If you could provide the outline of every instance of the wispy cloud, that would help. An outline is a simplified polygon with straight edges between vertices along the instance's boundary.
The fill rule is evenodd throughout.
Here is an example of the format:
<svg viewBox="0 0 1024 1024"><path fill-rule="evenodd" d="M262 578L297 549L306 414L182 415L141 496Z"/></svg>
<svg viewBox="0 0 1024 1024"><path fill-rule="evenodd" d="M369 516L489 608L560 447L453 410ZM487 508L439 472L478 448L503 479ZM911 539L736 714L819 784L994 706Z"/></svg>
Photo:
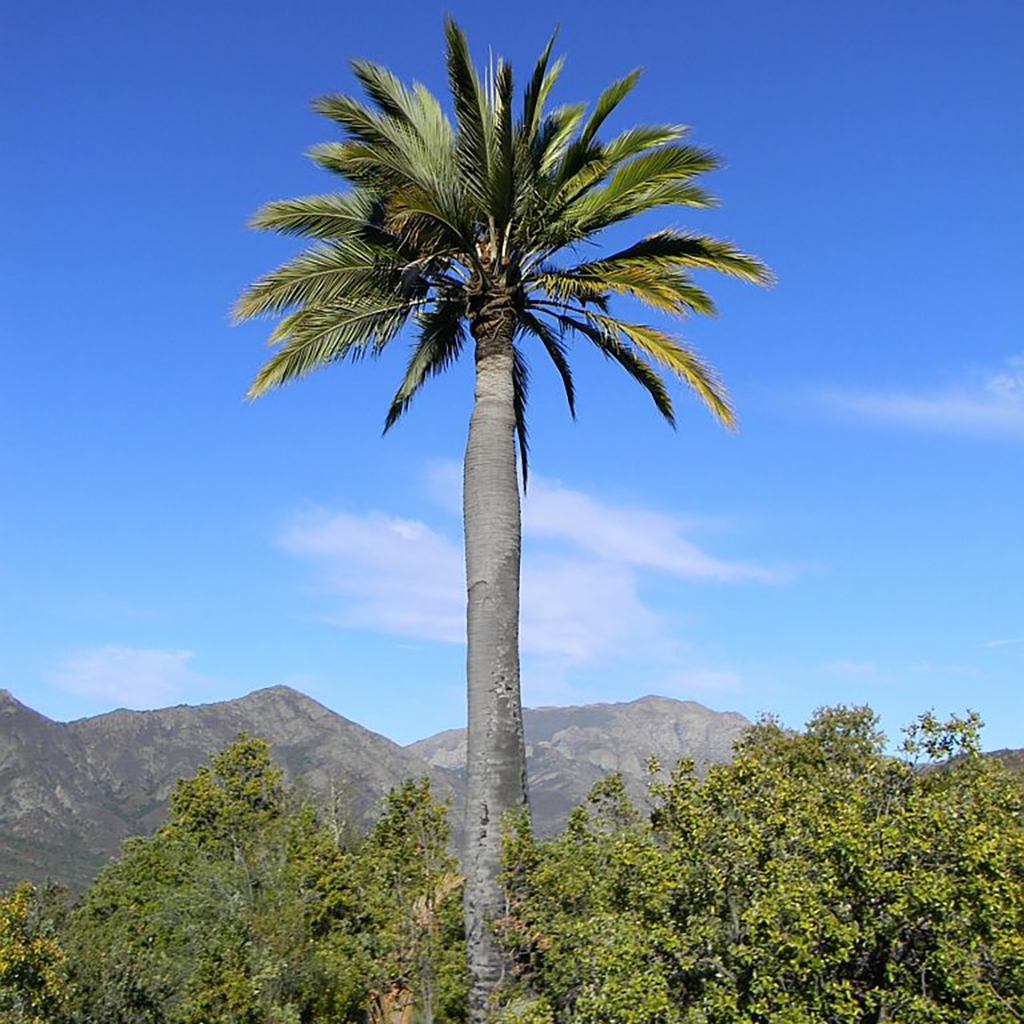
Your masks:
<svg viewBox="0 0 1024 1024"><path fill-rule="evenodd" d="M1024 354L1008 358L999 371L977 374L971 379L947 388L916 391L829 390L821 394L821 399L838 410L865 419L927 430L978 436L1024 438Z"/></svg>
<svg viewBox="0 0 1024 1024"><path fill-rule="evenodd" d="M58 664L52 675L54 684L67 692L100 699L128 708L149 708L173 703L182 698L194 699L206 689L212 681L192 670L188 663L195 657L190 650L145 649L108 645L67 655Z"/></svg>
<svg viewBox="0 0 1024 1024"><path fill-rule="evenodd" d="M328 589L342 598L342 608L333 615L343 625L375 629L405 637L454 642L464 639L465 589L460 545L420 521L374 512L358 514L315 508L296 515L280 540L285 551L314 560Z"/></svg>
<svg viewBox="0 0 1024 1024"><path fill-rule="evenodd" d="M986 642L982 645L986 648L995 648L1024 643L1024 637L1020 638L1015 638L995 640Z"/></svg>
<svg viewBox="0 0 1024 1024"><path fill-rule="evenodd" d="M749 580L776 582L786 574L782 571L747 563L720 559L707 554L684 535L691 525L684 517L633 507L610 505L585 494L541 479L534 482L524 503L524 531L528 536L564 541L604 561L657 571L682 578L726 582Z"/></svg>
<svg viewBox="0 0 1024 1024"><path fill-rule="evenodd" d="M643 580L654 574L685 580L726 583L774 582L785 574L760 565L711 556L687 536L687 520L663 512L612 505L593 496L543 480L535 480L524 504L524 534L532 541L523 562L521 643L524 654L566 667L590 665L629 655L662 656L675 643L662 613L643 598ZM312 560L335 604L328 617L343 625L377 630L409 638L461 643L464 636L465 589L461 542L421 521L378 512L354 513L315 508L296 514L279 540L287 552ZM450 506L451 470L445 464L430 475L438 498Z"/></svg>

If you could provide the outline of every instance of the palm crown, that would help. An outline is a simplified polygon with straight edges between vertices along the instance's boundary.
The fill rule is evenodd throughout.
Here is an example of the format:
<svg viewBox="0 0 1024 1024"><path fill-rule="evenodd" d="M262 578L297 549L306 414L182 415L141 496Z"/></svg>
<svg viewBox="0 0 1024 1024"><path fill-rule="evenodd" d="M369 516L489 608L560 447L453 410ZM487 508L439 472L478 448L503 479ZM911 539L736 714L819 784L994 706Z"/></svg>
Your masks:
<svg viewBox="0 0 1024 1024"><path fill-rule="evenodd" d="M702 267L764 284L770 279L764 264L725 241L674 230L658 231L621 250L591 261L560 263L558 257L606 228L659 206L712 206L715 200L694 180L719 164L710 151L680 142L687 129L674 124L632 127L604 143L596 138L602 124L638 81L638 70L607 86L589 115L583 103L544 109L563 62L550 60L554 37L540 55L515 117L511 66L499 58L480 80L461 30L449 19L445 26L447 67L455 121L450 120L435 97L419 83L408 88L386 68L360 60L351 64L369 102L342 95L325 95L313 107L346 130L347 140L318 145L310 152L314 162L346 179L349 191L271 202L255 213L252 226L317 239L317 244L254 283L235 304L236 319L285 313L269 337L276 350L259 371L247 393L250 398L338 359L378 353L412 320L418 333L405 374L387 414L385 431L404 413L421 385L459 357L470 333L495 302L514 318L513 368L516 426L525 479L527 366L521 347L528 337L542 346L558 369L573 414L574 390L565 341L578 334L619 364L649 392L662 416L674 423L673 405L657 366L687 383L726 426L735 421L727 395L714 370L690 349L658 327L619 319L610 312L610 297L624 294L671 316L714 313L714 303L689 272Z"/></svg>

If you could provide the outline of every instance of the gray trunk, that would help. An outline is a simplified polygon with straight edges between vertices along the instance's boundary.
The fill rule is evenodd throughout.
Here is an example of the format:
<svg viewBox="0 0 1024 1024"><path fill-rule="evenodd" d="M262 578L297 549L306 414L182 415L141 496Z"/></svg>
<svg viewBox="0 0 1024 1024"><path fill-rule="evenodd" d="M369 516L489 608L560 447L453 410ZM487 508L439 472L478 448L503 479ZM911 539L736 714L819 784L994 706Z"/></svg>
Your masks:
<svg viewBox="0 0 1024 1024"><path fill-rule="evenodd" d="M525 759L520 691L518 639L521 526L514 434L512 319L505 310L472 323L476 347L475 399L464 462L464 518L467 579L468 785L465 913L470 984L470 1023L479 1024L489 1018L488 996L502 980L504 964L490 925L506 913L500 880L503 813L526 809Z"/></svg>

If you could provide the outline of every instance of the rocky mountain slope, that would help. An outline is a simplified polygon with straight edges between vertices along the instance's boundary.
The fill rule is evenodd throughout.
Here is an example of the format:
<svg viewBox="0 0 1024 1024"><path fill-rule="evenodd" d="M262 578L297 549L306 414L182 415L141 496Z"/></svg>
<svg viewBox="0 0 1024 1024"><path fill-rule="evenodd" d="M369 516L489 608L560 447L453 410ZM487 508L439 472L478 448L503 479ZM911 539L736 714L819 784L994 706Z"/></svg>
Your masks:
<svg viewBox="0 0 1024 1024"><path fill-rule="evenodd" d="M732 744L750 723L738 713L713 711L695 702L648 696L626 703L610 703L571 707L544 707L524 710L530 795L535 828L542 834L551 834L559 828L570 810L584 801L592 785L609 772L622 772L631 796L640 801L644 799L647 761L653 756L664 767L672 767L680 758L691 757L699 764L725 761L731 756ZM464 776L466 753L465 729L455 729L418 741L405 748L436 768L446 769L459 784Z"/></svg>
<svg viewBox="0 0 1024 1024"><path fill-rule="evenodd" d="M233 701L148 711L117 711L68 723L56 723L22 705L7 690L0 690L0 887L18 878L50 876L78 888L86 883L128 836L150 833L161 820L175 780L189 774L243 730L270 740L275 758L290 779L322 800L334 795L360 825L371 821L385 792L404 779L429 774L438 798L459 800L449 776L389 740L350 721L288 687L272 687Z"/></svg>
<svg viewBox="0 0 1024 1024"><path fill-rule="evenodd" d="M0 690L0 890L20 878L54 878L76 888L84 886L127 836L150 833L161 821L175 780L189 774L243 730L272 742L274 757L292 781L320 803L339 807L361 827L371 822L386 791L406 778L429 775L436 795L453 803L452 822L457 831L462 817L465 780L465 729L448 730L403 748L287 687L272 687L233 701L148 711L117 711L68 723L54 722L20 703L7 690ZM711 710L693 702L650 696L630 702L528 709L524 712L531 797L535 827L542 835L554 832L600 778L612 771L621 772L633 797L643 801L646 760L654 756L664 768L687 756L700 763L728 760L733 742L749 723L739 714ZM992 755L1024 776L1024 751L1004 750Z"/></svg>
<svg viewBox="0 0 1024 1024"><path fill-rule="evenodd" d="M52 877L78 888L85 884L128 836L149 833L161 822L174 781L189 774L242 731L267 738L290 779L322 803L329 800L345 809L360 826L370 823L386 791L406 778L430 775L436 796L453 802L452 822L457 832L462 817L465 770L465 731L452 729L403 748L287 687L272 687L233 701L148 711L121 710L68 723L53 722L21 704L8 691L0 691L0 886L22 877ZM535 826L544 835L555 831L598 779L612 771L622 771L634 796L643 799L645 764L652 755L668 766L683 756L702 762L728 759L733 741L749 723L739 714L714 712L696 703L651 696L628 703L530 709L525 712L529 774Z"/></svg>

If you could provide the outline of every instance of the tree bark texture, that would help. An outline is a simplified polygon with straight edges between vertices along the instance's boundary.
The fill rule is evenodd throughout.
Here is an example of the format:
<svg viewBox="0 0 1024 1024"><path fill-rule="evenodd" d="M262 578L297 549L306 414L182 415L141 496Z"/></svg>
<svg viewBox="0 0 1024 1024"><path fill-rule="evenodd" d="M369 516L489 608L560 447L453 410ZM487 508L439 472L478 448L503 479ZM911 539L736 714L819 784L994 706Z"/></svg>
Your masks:
<svg viewBox="0 0 1024 1024"><path fill-rule="evenodd" d="M464 902L470 982L470 1023L481 1024L489 1017L489 996L503 979L504 961L493 937L492 922L505 914L505 904L499 877L501 866L501 816L509 810L525 810L527 801L518 650L521 531L519 490L516 469L513 364L514 312L500 302L484 306L470 322L476 351L475 399L465 452L463 497L467 583L468 784L466 874Z"/></svg>

